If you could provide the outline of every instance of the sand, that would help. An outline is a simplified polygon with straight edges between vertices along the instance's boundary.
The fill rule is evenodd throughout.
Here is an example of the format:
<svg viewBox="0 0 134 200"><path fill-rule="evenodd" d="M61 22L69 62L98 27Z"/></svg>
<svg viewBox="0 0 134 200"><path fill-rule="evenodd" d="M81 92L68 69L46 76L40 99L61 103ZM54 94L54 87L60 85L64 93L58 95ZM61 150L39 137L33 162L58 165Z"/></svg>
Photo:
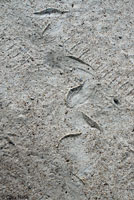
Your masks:
<svg viewBox="0 0 134 200"><path fill-rule="evenodd" d="M7 200L127 200L134 200L134 195L134 28L133 0L82 0L44 0L1 0L0 5L0 120L0 200ZM47 8L53 8L70 12L63 14L54 14L41 17L32 14Z"/></svg>

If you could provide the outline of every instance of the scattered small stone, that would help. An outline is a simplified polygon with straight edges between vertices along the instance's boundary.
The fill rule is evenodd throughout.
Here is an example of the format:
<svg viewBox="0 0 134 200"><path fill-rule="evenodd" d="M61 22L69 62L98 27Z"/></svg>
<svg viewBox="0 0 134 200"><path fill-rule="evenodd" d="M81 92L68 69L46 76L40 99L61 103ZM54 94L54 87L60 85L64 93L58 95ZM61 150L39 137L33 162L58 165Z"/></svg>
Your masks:
<svg viewBox="0 0 134 200"><path fill-rule="evenodd" d="M116 98L113 99L113 100L115 104L119 105L119 100Z"/></svg>

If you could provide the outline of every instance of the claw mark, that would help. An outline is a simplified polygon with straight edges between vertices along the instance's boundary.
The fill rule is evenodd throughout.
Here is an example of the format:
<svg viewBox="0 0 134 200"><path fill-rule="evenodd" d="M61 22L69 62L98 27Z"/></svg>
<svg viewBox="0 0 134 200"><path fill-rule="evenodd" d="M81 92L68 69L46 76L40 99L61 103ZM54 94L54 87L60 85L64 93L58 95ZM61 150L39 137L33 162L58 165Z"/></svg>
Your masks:
<svg viewBox="0 0 134 200"><path fill-rule="evenodd" d="M118 77L115 77L109 84L110 88L111 86L111 84L115 82L116 80L117 82Z"/></svg>
<svg viewBox="0 0 134 200"><path fill-rule="evenodd" d="M91 65L90 65L87 63L83 61L79 58L72 56L66 56L69 57L71 59L72 59L81 63L82 64L89 66L92 70L94 70Z"/></svg>
<svg viewBox="0 0 134 200"><path fill-rule="evenodd" d="M103 79L104 78L114 70L112 68L109 72L107 69L107 72L103 75L105 76L100 77ZM103 73L103 72L102 71L102 73Z"/></svg>
<svg viewBox="0 0 134 200"><path fill-rule="evenodd" d="M48 15L56 13L62 14L70 12L68 11L61 11L57 9L53 8L48 8L39 12L35 12L34 14L37 15L41 15L50 14Z"/></svg>
<svg viewBox="0 0 134 200"><path fill-rule="evenodd" d="M0 140L3 139L7 140L8 143L14 146L15 146L15 144L8 136L4 136L2 139L0 136Z"/></svg>
<svg viewBox="0 0 134 200"><path fill-rule="evenodd" d="M79 42L73 46L70 50L71 51L77 46L82 43L80 42Z"/></svg>
<svg viewBox="0 0 134 200"><path fill-rule="evenodd" d="M127 80L126 82L121 85L118 89L119 90L129 83Z"/></svg>
<svg viewBox="0 0 134 200"><path fill-rule="evenodd" d="M134 89L132 89L126 94L129 95L134 91Z"/></svg>
<svg viewBox="0 0 134 200"><path fill-rule="evenodd" d="M47 31L50 26L50 24L48 24L45 28L42 33L42 35Z"/></svg>
<svg viewBox="0 0 134 200"><path fill-rule="evenodd" d="M82 53L79 58L80 58L89 51L91 50L89 49L88 49Z"/></svg>
<svg viewBox="0 0 134 200"><path fill-rule="evenodd" d="M84 186L85 184L85 183L77 174L72 173Z"/></svg>
<svg viewBox="0 0 134 200"><path fill-rule="evenodd" d="M101 133L103 131L101 127L99 126L97 122L94 121L88 116L82 112L81 111L83 118L90 127L95 128L99 130Z"/></svg>
<svg viewBox="0 0 134 200"><path fill-rule="evenodd" d="M84 81L84 83L78 86L71 89L70 90L67 96L66 103L68 107L72 107L74 106L70 106L69 103L70 99L76 94L80 92L80 91L83 87L85 83Z"/></svg>
<svg viewBox="0 0 134 200"><path fill-rule="evenodd" d="M58 143L57 147L58 149L59 145L63 139L70 137L74 137L78 136L82 134L81 132L77 133L74 133L76 134L72 133L68 134L64 136L60 139Z"/></svg>

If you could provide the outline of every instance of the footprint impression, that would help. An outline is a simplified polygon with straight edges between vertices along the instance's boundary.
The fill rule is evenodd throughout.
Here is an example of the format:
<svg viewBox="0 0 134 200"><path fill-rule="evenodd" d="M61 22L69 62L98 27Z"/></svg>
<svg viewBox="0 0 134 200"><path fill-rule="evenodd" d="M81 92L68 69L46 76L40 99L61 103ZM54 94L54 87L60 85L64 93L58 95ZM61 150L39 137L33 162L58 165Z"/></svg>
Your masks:
<svg viewBox="0 0 134 200"><path fill-rule="evenodd" d="M90 84L90 86L88 81L86 81L80 85L69 90L69 91L66 98L66 103L67 107L72 108L77 107L75 106L80 106L82 104L86 103L87 99L88 101L89 96L92 96L94 94L94 90L95 86L94 84Z"/></svg>

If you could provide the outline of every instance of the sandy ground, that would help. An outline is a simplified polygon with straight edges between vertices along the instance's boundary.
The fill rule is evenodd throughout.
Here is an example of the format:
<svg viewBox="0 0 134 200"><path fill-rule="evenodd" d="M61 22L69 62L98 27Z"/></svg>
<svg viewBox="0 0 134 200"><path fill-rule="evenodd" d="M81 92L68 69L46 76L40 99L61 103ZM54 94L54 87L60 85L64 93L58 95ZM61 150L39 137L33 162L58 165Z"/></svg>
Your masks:
<svg viewBox="0 0 134 200"><path fill-rule="evenodd" d="M132 0L40 0L0 0L0 115L0 200L100 200L134 200L134 4ZM62 11L69 11L68 13L50 15L43 18L36 17L33 13L49 7L56 8Z"/></svg>

